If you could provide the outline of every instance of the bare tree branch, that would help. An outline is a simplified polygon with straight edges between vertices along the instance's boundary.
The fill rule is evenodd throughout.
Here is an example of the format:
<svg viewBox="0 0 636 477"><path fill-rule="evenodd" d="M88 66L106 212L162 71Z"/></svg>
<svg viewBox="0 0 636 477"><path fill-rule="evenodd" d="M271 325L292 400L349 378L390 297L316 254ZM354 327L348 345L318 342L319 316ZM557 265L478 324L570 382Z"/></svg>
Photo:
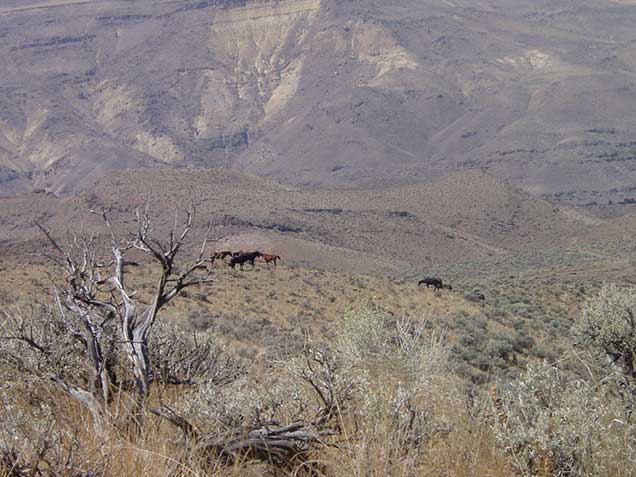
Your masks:
<svg viewBox="0 0 636 477"><path fill-rule="evenodd" d="M185 211L175 211L174 224L162 241L154 236L148 201L144 208L138 208L134 214L136 229L131 239L119 241L109 215L104 211L100 214L110 240L110 259L102 259L96 235L71 234L64 246L39 222L35 224L56 252L49 257L65 272L65 286L55 289L55 309L37 323L44 328L55 326L54 334L47 330L50 337L63 336L66 341L41 340L42 334L36 337L25 321L17 317L11 320L11 333L0 330L0 340L23 344L26 348L39 355L49 368L48 379L58 387L89 409L95 420L106 413L113 390L123 383L131 383L129 378L119 382L116 376L117 368L132 377L135 407L132 415L138 424L142 426L151 383L160 377L163 384L192 384L194 375L208 369L203 361L212 357L205 348L195 347L191 354L180 356L181 362L175 363L170 372L163 366L161 375L153 372L149 337L160 310L186 288L211 282L213 278L205 257L209 224L196 258L185 266L177 263L194 229L197 208L193 202ZM127 282L128 268L140 265L126 256L133 249L141 252L161 266L149 305L137 299L136 290ZM69 358L79 351L83 369L71 370ZM20 361L19 353L12 353L8 359ZM60 346L70 346L67 355L60 351Z"/></svg>

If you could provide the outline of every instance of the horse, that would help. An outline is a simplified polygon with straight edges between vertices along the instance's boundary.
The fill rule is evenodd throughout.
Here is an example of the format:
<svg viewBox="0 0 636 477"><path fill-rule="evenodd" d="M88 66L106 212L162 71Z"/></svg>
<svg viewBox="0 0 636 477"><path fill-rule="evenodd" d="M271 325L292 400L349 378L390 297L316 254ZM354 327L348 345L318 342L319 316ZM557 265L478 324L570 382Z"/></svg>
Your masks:
<svg viewBox="0 0 636 477"><path fill-rule="evenodd" d="M214 264L215 260L222 260L227 257L229 256L231 257L232 256L232 252L228 251L221 251L217 252L213 252L210 256L210 260L211 264Z"/></svg>
<svg viewBox="0 0 636 477"><path fill-rule="evenodd" d="M244 253L240 255L232 257L229 264L231 268L235 269L236 265L239 265L241 270L243 270L243 266L247 261L251 264L254 269L255 263L256 258L262 256L261 252L257 251L253 251L255 252Z"/></svg>
<svg viewBox="0 0 636 477"><path fill-rule="evenodd" d="M227 251L224 251L212 252L209 259L212 266L216 260L223 260L227 257L231 257L233 252L225 250Z"/></svg>
<svg viewBox="0 0 636 477"><path fill-rule="evenodd" d="M269 268L270 262L274 262L273 263L276 268L277 264L277 260L281 260L282 261L281 257L277 255L267 254L261 254L261 258L263 258L268 268Z"/></svg>
<svg viewBox="0 0 636 477"><path fill-rule="evenodd" d="M425 284L428 289L432 286L435 290L439 290L443 287L443 283L442 279L435 277L426 277L418 282L418 286Z"/></svg>

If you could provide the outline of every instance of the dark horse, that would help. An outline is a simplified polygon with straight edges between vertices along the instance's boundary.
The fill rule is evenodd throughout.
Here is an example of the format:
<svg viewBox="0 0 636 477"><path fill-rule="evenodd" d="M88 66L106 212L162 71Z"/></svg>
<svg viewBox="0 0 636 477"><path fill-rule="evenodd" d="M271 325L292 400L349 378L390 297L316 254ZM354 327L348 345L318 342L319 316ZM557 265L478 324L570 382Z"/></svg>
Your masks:
<svg viewBox="0 0 636 477"><path fill-rule="evenodd" d="M425 284L429 289L431 286L436 290L443 288L443 283L442 279L435 277L426 277L418 282L418 286Z"/></svg>
<svg viewBox="0 0 636 477"><path fill-rule="evenodd" d="M256 258L262 256L261 252L257 251L253 251L255 252L244 253L240 255L232 257L229 264L231 268L235 269L236 265L239 265L241 270L243 270L243 265L248 262L255 268L255 262Z"/></svg>

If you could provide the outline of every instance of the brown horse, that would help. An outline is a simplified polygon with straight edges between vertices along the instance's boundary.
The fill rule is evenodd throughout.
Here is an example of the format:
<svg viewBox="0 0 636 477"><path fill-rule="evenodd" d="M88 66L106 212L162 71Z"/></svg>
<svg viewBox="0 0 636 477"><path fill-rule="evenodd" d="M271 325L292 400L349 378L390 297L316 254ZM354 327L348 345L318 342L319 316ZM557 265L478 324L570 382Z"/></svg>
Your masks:
<svg viewBox="0 0 636 477"><path fill-rule="evenodd" d="M221 251L217 252L213 252L210 256L210 260L211 264L214 264L215 260L222 260L227 257L229 256L231 257L232 256L232 252L228 251Z"/></svg>
<svg viewBox="0 0 636 477"><path fill-rule="evenodd" d="M277 255L267 254L261 254L261 258L263 258L268 268L270 264L272 261L275 267L277 266L277 260L281 260L282 261L281 257Z"/></svg>

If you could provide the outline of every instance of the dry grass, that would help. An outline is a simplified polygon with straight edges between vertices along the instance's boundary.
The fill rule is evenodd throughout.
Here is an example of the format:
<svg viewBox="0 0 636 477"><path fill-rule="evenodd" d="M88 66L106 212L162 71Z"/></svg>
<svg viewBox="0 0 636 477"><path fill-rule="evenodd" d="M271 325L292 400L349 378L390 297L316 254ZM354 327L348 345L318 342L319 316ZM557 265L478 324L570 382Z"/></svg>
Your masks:
<svg viewBox="0 0 636 477"><path fill-rule="evenodd" d="M261 371L269 370L265 358L290 354L309 335L328 342L337 337L336 323L343 310L377 305L397 319L403 315L425 317L438 328L447 328L448 320L464 314L469 317L483 314L484 306L465 301L460 294L434 292L417 288L412 283L391 281L370 276L351 276L316 270L283 267L267 270L261 264L256 271L234 272L218 267L219 281L207 289L193 290L165 310L164 319L188 319L193 325L216 327L237 353L252 349L261 360L254 358L250 374L255 383L267 384ZM341 415L342 433L329 442L336 445L317 449L311 453L308 461L320 476L481 476L500 477L514 475L509 455L496 440L492 415L487 403L477 398L476 405L468 405L465 381L452 377L435 382L417 400L430 414L433 430L421 446L413 448L410 433L396 428L389 408L376 415L355 413ZM5 393L0 400L0 422L6 423L8 413L20 409L32 424L19 430L27 438L22 459L27 462L41 448L39 438L53 436L57 445L67 452L73 448L73 472L97 470L104 477L131 475L217 476L310 475L308 465L282 470L259 462L239 461L229 467L214 459L192 456L185 451L183 436L169 424L151 416L142 436L132 434L115 419L101 436L93 433L89 416L63 395L39 383L27 381L12 388L9 396L12 408L7 407L7 387L0 390ZM376 393L393 392L407 379L384 360L368 364L373 383L369 389ZM6 287L32 291L32 295L22 295L22 301L30 300L44 291L44 268L24 267L23 273L12 276ZM577 302L575 289L560 291L564 295L540 293L546 303L570 307ZM36 459L41 469L49 468L49 475L74 475L69 468L56 468L57 456ZM626 459L617 454L616 460L607 465L614 475L634 475ZM163 392L153 392L152 402L179 402L182 391ZM55 423L56 434L46 434L46 426L36 425L42 418L43 408ZM141 285L141 296L153 270L141 268L133 279ZM488 325L491 333L503 334L511 332L504 324L494 321ZM125 400L110 409L114 415L125 415ZM23 378L4 372L6 381L20 382ZM365 393L358 396L355 406L362 410ZM510 290L512 297L521 290Z"/></svg>
<svg viewBox="0 0 636 477"><path fill-rule="evenodd" d="M337 320L346 310L373 307L384 311L393 321L405 316L426 320L433 330L448 330L448 343L469 354L461 357L469 366L480 367L476 381L488 379L495 373L513 373L537 354L527 347L510 353L496 340L507 339L502 345L518 342L522 331L530 333L542 347L557 352L572 315L593 287L580 288L575 282L556 283L550 275L505 276L490 280L464 280L458 272L454 292L439 293L416 287L415 282L362 274L348 274L305 267L285 260L281 267L268 269L262 263L243 272L229 270L226 266L216 265L217 282L205 287L190 290L163 310L161 319L182 321L196 328L212 328L233 352L251 361L250 375L256 384L266 385L271 360L283 361L298 352L308 336L327 343L338 337ZM396 428L388 407L377 416L341 415L343 434L330 443L339 447L323 447L312 452L309 459L321 475L386 476L508 476L513 474L509 456L497 443L489 413L476 413L465 403L467 383L456 377L426 391L418 403L430 411L435 428L426 442L415 450L409 441L412 436ZM22 388L12 388L12 411L0 398L0 421L5 423L7 414L18 409L38 423L37 409L49 409L59 436L56 443L67 451L72 448L75 471L97 470L105 477L125 475L154 476L158 475L195 476L310 475L306 466L283 471L261 463L240 461L229 467L220 462L191 456L185 451L181 434L168 424L152 416L142 436L131 434L115 418L102 436L92 432L90 418L64 396L28 381ZM0 306L26 305L43 299L60 277L50 273L47 266L34 259L7 257L1 266L6 278L0 282ZM381 363L368 370L378 392L384 387L394 392L403 376ZM155 270L143 265L134 271L131 281L138 287L140 300L150 291ZM37 452L43 429L21 429L27 437L23 459ZM479 285L488 297L486 304L467 301L463 293ZM626 460L619 457L609 465L616 476L634 473ZM51 468L49 475L74 475L66 469L53 469L54 457L49 465L40 457L38 465ZM176 403L182 398L178 392L152 396ZM503 349L500 369L493 366L495 355ZM356 406L362 409L364 397L358 395ZM124 407L112 409L113 414L122 414ZM473 339L470 345L461 340L467 337Z"/></svg>
<svg viewBox="0 0 636 477"><path fill-rule="evenodd" d="M219 462L198 460L188 462L178 433L167 424L156 421L151 422L143 436L134 438L125 432L109 429L105 435L98 436L77 424L89 420L73 404L61 398L58 403L63 409L67 430L76 433L82 444L76 450L74 472L95 470L102 477L115 477L133 475L148 477L163 475L209 477L282 475L307 476L309 464L319 471L318 475L337 477L342 475L408 477L414 476L485 477L508 477L516 474L506 453L496 442L490 421L485 417L472 418L460 407L449 407L451 432L432 441L416 457L410 456L403 444L404 440L392 430L389 421L367 422L361 427L344 429L348 439L338 441L339 448L325 448L312 453L305 465L287 470L275 469L263 463L244 461L226 467ZM627 460L608 462L608 475L634 476L634 469ZM546 470L535 475L542 477L554 475ZM39 463L41 469L46 469L49 465L44 460ZM12 474L1 471L0 476L8 477ZM63 472L55 475L74 475Z"/></svg>
<svg viewBox="0 0 636 477"><path fill-rule="evenodd" d="M215 264L216 279L214 283L188 291L161 311L163 319L186 323L198 329L211 329L236 351L251 360L255 367L263 369L268 360L297 351L307 335L320 339L333 338L335 319L347 310L376 306L397 319L404 316L427 320L435 329L446 330L450 342L461 349L461 358L468 367L482 369L467 373L481 381L495 374L523 365L528 355L542 357L556 356L565 344L572 318L577 313L580 303L596 289L592 286L581 287L575 283L555 283L548 278L512 279L506 276L491 280L453 280L454 290L437 293L430 289L419 287L411 280L400 280L360 274L354 275L283 264L269 269L258 261L255 271L249 265L244 272L234 271L223 265ZM0 305L26 304L44 299L51 291L53 283L62 277L52 275L48 267L40 262L29 263L24 260L7 261L3 264L8 273L0 284ZM507 355L501 366L495 366L491 352L496 340L507 340L512 346L523 341L527 335L536 343ZM153 269L143 266L132 272L141 297L152 289ZM488 296L485 303L466 301L464 293L478 287Z"/></svg>
<svg viewBox="0 0 636 477"><path fill-rule="evenodd" d="M365 275L349 275L312 269L283 266L267 269L263 263L258 262L255 271L249 265L244 272L234 271L225 266L215 264L216 278L215 283L187 291L180 299L169 304L162 313L164 319L185 320L194 326L204 328L211 327L235 344L258 346L268 345L285 346L285 337L302 337L308 333L316 337L333 334L334 319L347 309L356 309L375 304L397 318L406 315L429 319L443 326L443 322L454 313L479 314L479 306L465 301L459 293L435 293L410 281L398 281ZM0 284L0 305L23 304L40 301L50 293L53 283L62 277L52 275L45 265L20 262L5 262L5 268L14 270ZM142 297L152 289L153 269L145 267L133 271L132 280L139 284L139 292ZM263 341L272 338L268 344Z"/></svg>
<svg viewBox="0 0 636 477"><path fill-rule="evenodd" d="M189 459L184 449L182 436L171 425L155 418L150 419L143 435L132 434L112 424L101 435L91 431L90 417L73 402L56 392L46 393L52 417L64 438L52 443L55 448L68 450L72 448L73 456L68 467L60 466L55 454L50 452L35 460L32 456L42 449L40 438L47 439L47 433L32 433L33 441L23 446L24 454L20 456L24 462L36 462L43 476L50 470L55 475L77 475L72 473L95 471L99 476L153 476L162 475L214 477L276 475L306 475L310 466L326 476L387 476L404 477L416 475L437 476L509 476L511 472L506 456L496 445L487 416L470 417L462 403L455 400L446 401L441 389L435 400L439 402L435 417L443 420L447 429L426 443L423 448L414 453L409 447L407 435L396 431L389 414L362 420L355 425L351 419L343 419L344 428L342 436L333 441L338 447L325 447L312 453L303 465L283 471L259 462L239 461L229 466L202 458ZM34 393L12 399L12 404L28 413L34 413L33 403ZM0 467L0 476L7 477L13 475ZM0 404L0 416L6 415L7 408Z"/></svg>

